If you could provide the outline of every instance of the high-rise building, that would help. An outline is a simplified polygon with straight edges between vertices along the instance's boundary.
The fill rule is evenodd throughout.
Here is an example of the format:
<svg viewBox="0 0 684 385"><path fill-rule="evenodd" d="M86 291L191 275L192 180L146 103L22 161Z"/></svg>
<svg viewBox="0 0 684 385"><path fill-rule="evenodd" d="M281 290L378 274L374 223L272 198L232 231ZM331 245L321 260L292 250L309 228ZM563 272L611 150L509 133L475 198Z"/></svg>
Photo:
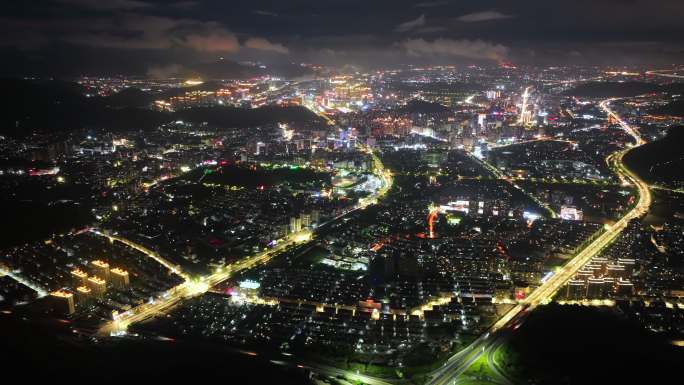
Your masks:
<svg viewBox="0 0 684 385"><path fill-rule="evenodd" d="M71 271L71 274L73 281L74 286L79 286L84 285L87 283L88 275L84 272L78 268Z"/></svg>
<svg viewBox="0 0 684 385"><path fill-rule="evenodd" d="M307 213L303 213L300 215L301 225L303 228L307 228L311 227L311 215Z"/></svg>
<svg viewBox="0 0 684 385"><path fill-rule="evenodd" d="M278 230L277 229L278 235L278 237L286 237L289 233L289 225L287 224L282 224L277 226Z"/></svg>
<svg viewBox="0 0 684 385"><path fill-rule="evenodd" d="M72 293L62 290L58 290L51 293L50 295L53 301L54 309L60 313L70 315L74 313L75 311L74 297Z"/></svg>
<svg viewBox="0 0 684 385"><path fill-rule="evenodd" d="M79 305L80 304L86 303L91 299L92 293L91 289L86 286L78 286L76 290L76 299Z"/></svg>
<svg viewBox="0 0 684 385"><path fill-rule="evenodd" d="M618 261L618 265L623 266L625 269L625 273L626 277L631 277L634 271L635 266L636 262L635 259L627 258L618 258L617 263Z"/></svg>
<svg viewBox="0 0 684 385"><path fill-rule="evenodd" d="M255 155L261 155L265 153L266 149L266 144L262 142L257 142L256 144L256 148Z"/></svg>
<svg viewBox="0 0 684 385"><path fill-rule="evenodd" d="M585 298L587 293L586 288L585 282L580 280L570 280L567 285L566 298L573 300L580 300Z"/></svg>
<svg viewBox="0 0 684 385"><path fill-rule="evenodd" d="M114 268L109 272L111 272L110 279L113 287L121 289L128 287L130 283L129 278L129 273L125 270L118 268Z"/></svg>
<svg viewBox="0 0 684 385"><path fill-rule="evenodd" d="M592 299L600 299L604 297L604 278L589 278L587 282L587 298Z"/></svg>
<svg viewBox="0 0 684 385"><path fill-rule="evenodd" d="M301 232L302 222L300 217L291 217L290 220L290 232L293 233Z"/></svg>
<svg viewBox="0 0 684 385"><path fill-rule="evenodd" d="M479 130L479 132L483 132L485 128L486 124L486 120L487 116L486 114L478 114L478 118L477 123Z"/></svg>
<svg viewBox="0 0 684 385"><path fill-rule="evenodd" d="M603 280L603 294L604 296L608 296L613 294L615 290L616 280L613 278L608 277L604 277Z"/></svg>
<svg viewBox="0 0 684 385"><path fill-rule="evenodd" d="M533 120L533 111L529 110L527 110L522 113L522 124L526 126L532 124Z"/></svg>
<svg viewBox="0 0 684 385"><path fill-rule="evenodd" d="M601 277L605 274L606 270L605 271L605 266L599 264L595 264L593 261L583 267L584 270L589 270L593 272L593 277L597 278Z"/></svg>
<svg viewBox="0 0 684 385"><path fill-rule="evenodd" d="M616 265L611 264L607 266L607 273L608 277L614 278L616 279L621 278L626 279L628 278L626 269L624 266Z"/></svg>
<svg viewBox="0 0 684 385"><path fill-rule="evenodd" d="M101 260L96 260L91 263L93 267L94 274L99 277L103 278L105 281L109 279L110 267L108 263Z"/></svg>
<svg viewBox="0 0 684 385"><path fill-rule="evenodd" d="M616 295L621 296L630 296L634 294L634 287L633 283L628 280L619 279L616 284Z"/></svg>
<svg viewBox="0 0 684 385"><path fill-rule="evenodd" d="M311 220L312 224L317 225L320 223L320 211L318 210L312 210L311 213Z"/></svg>
<svg viewBox="0 0 684 385"><path fill-rule="evenodd" d="M583 211L574 206L567 205L563 205L561 208L560 215L561 219L567 220L571 220L580 221L583 219Z"/></svg>
<svg viewBox="0 0 684 385"><path fill-rule="evenodd" d="M576 279L585 282L590 278L593 277L594 273L593 270L587 270L589 269L584 269L579 270L576 275Z"/></svg>
<svg viewBox="0 0 684 385"><path fill-rule="evenodd" d="M106 291L106 281L96 276L93 276L88 279L87 283L93 294L93 295L98 296L98 297L103 295Z"/></svg>

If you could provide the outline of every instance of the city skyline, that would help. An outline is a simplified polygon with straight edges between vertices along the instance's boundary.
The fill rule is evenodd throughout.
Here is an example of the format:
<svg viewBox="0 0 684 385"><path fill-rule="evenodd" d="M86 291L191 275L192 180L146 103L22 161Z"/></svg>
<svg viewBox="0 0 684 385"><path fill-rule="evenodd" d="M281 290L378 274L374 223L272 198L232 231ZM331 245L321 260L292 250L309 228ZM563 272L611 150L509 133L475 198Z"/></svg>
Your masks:
<svg viewBox="0 0 684 385"><path fill-rule="evenodd" d="M179 380L316 385L532 385L672 382L684 357L684 64L680 36L684 5L674 1L617 0L564 2L522 1L240 1L44 0L6 5L2 18L0 86L5 96L0 109L0 361L23 380L64 378L108 383Z"/></svg>

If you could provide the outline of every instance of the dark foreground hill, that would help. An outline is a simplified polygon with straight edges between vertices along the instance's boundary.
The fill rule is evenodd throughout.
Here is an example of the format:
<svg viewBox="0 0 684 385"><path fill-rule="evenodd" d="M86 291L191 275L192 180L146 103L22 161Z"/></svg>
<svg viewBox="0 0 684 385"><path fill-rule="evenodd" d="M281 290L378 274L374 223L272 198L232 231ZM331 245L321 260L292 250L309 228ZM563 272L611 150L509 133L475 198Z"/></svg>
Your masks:
<svg viewBox="0 0 684 385"><path fill-rule="evenodd" d="M669 130L665 138L644 145L634 149L627 153L624 159L628 167L633 170L642 178L650 183L654 183L661 184L666 186L675 187L684 183L684 148L681 143L684 143L684 127L674 127Z"/></svg>
<svg viewBox="0 0 684 385"><path fill-rule="evenodd" d="M530 384L568 384L638 384L675 383L684 358L684 351L672 345L638 325L621 317L613 309L572 306L549 305L535 310L521 327L512 333L508 347L514 354L519 382Z"/></svg>
<svg viewBox="0 0 684 385"><path fill-rule="evenodd" d="M39 383L45 380L61 382L130 383L143 383L168 384L185 383L194 384L208 382L231 384L261 384L306 385L310 383L303 370L292 367L287 368L271 364L267 360L230 351L219 345L154 339L132 340L97 340L77 336L70 331L68 323L61 324L55 321L36 323L22 320L13 315L0 314L0 355L3 368L11 369L14 377L26 383Z"/></svg>

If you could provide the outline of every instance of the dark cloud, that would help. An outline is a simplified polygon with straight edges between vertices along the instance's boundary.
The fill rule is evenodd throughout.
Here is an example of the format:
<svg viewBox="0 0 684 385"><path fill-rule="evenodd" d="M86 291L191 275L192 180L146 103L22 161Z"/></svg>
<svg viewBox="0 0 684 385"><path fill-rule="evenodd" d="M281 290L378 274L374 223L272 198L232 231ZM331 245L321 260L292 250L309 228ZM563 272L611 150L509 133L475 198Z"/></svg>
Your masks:
<svg viewBox="0 0 684 385"><path fill-rule="evenodd" d="M424 26L426 23L426 19L424 14L420 15L416 19L407 21L400 24L395 28L395 31L401 32L405 32L417 29Z"/></svg>
<svg viewBox="0 0 684 385"><path fill-rule="evenodd" d="M269 51L281 54L285 54L289 53L288 48L278 43L273 43L263 38L255 38L253 37L246 40L245 47L253 49L265 51Z"/></svg>
<svg viewBox="0 0 684 385"><path fill-rule="evenodd" d="M472 13L461 16L457 18L458 21L465 22L479 22L497 20L512 18L512 15L507 15L497 11L493 11L485 11Z"/></svg>
<svg viewBox="0 0 684 385"><path fill-rule="evenodd" d="M252 12L258 15L275 17L279 16L277 13L268 11L260 10L256 10Z"/></svg>
<svg viewBox="0 0 684 385"><path fill-rule="evenodd" d="M153 0L35 0L3 3L3 14L0 18L0 72L8 73L8 69L37 68L39 63L63 62L65 67L109 70L122 61L121 72L131 68L144 74L151 68L164 68L172 64L190 69L193 63L215 60L220 56L235 61L246 60L263 61L275 64L308 61L333 64L391 65L432 60L463 62L509 60L532 63L567 62L603 63L607 61L644 62L682 61L684 26L680 19L684 12L684 0L491 0L465 1L427 0L418 2L407 0L328 0L324 1L216 0L177 1Z"/></svg>
<svg viewBox="0 0 684 385"><path fill-rule="evenodd" d="M508 48L502 45L490 43L479 40L467 40L437 39L433 41L427 41L421 38L419 39L410 39L403 42L401 47L405 48L409 55L420 56L439 56L458 57L470 59L501 61L506 59Z"/></svg>
<svg viewBox="0 0 684 385"><path fill-rule="evenodd" d="M59 0L59 2L69 5L75 5L100 10L129 10L133 9L150 7L151 4L143 1L133 0L106 0L102 1L98 0Z"/></svg>
<svg viewBox="0 0 684 385"><path fill-rule="evenodd" d="M167 78L176 77L185 74L188 70L180 64L171 63L173 64L169 64L160 66L153 66L147 70L147 75L154 79L163 79Z"/></svg>
<svg viewBox="0 0 684 385"><path fill-rule="evenodd" d="M430 1L426 2L420 2L415 4L414 7L419 8L427 8L438 7L443 6L448 4L448 1Z"/></svg>

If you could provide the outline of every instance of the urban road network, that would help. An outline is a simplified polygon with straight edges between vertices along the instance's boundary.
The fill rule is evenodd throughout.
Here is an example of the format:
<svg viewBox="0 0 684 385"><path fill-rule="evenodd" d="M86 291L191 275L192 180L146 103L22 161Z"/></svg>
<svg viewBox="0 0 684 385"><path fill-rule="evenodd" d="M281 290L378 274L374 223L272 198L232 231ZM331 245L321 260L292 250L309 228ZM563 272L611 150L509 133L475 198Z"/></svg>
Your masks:
<svg viewBox="0 0 684 385"><path fill-rule="evenodd" d="M635 145L611 154L606 160L624 183L636 186L639 198L635 206L614 224L605 227L604 231L550 278L506 313L483 334L467 347L450 357L444 365L430 374L429 385L444 385L457 383L461 374L484 354L498 382L504 384L511 384L495 363L493 357L509 327L519 323L527 312L541 304L548 303L557 292L587 263L615 240L633 219L639 218L647 213L652 199L648 185L623 165L623 157L631 149L644 143L640 133L623 120L617 113L610 109L610 103L616 99L608 99L599 104L609 117L618 122L622 129L635 140ZM310 242L315 235L307 230L292 235L272 248L218 269L213 274L197 279L192 279L175 266L152 250L121 237L104 233L97 230L90 230L94 233L125 244L147 255L183 278L184 282L168 291L160 297L116 316L114 320L103 326L98 332L102 335L110 335L123 332L132 324L141 322L168 311L183 300L203 293L237 273L267 262L290 246ZM381 179L381 188L372 196L360 201L355 208L335 218L331 222L337 221L352 212L374 204L388 192L392 185L393 180L392 175L384 166L377 155L367 148L361 148L372 156L375 174ZM375 385L390 384L386 380L333 368L328 368L316 365L312 369L335 375L343 374L351 378Z"/></svg>
<svg viewBox="0 0 684 385"><path fill-rule="evenodd" d="M616 99L609 99L600 103L600 107L605 111L608 116L618 122L622 129L635 140L635 145L619 151L610 155L607 160L613 169L621 179L637 188L639 197L638 201L634 207L615 223L605 228L604 232L581 251L549 279L531 293L528 297L521 301L510 310L491 327L488 332L481 336L465 349L451 357L444 366L432 373L432 378L427 384L434 385L444 385L457 383L459 376L483 354L487 353L490 366L495 365L491 356L501 342L502 335L509 326L514 325L530 310L539 305L549 302L558 290L562 287L587 263L615 240L618 236L628 225L631 220L641 217L648 212L652 199L648 184L624 166L623 159L624 155L633 148L645 143L639 132L624 121L617 113L610 109L610 103ZM505 377L499 381L505 383L509 382ZM494 372L503 376L495 366Z"/></svg>
<svg viewBox="0 0 684 385"><path fill-rule="evenodd" d="M313 240L314 234L310 231L303 231L292 234L272 248L219 268L213 274L196 279L192 279L177 266L168 261L152 250L122 237L105 233L98 230L92 229L92 233L106 237L112 242L118 241L143 253L161 264L174 273L183 278L184 282L168 290L160 297L135 307L123 313L114 315L113 320L100 327L97 333L101 335L113 335L124 332L130 325L141 322L168 311L183 300L203 293L239 272L250 269L258 265L265 264L288 247L298 244L303 244ZM394 181L391 172L385 168L378 156L369 148L364 146L360 149L370 155L374 165L374 173L381 181L381 186L372 196L361 199L356 206L321 226L335 222L357 210L363 209L375 203L389 191Z"/></svg>

